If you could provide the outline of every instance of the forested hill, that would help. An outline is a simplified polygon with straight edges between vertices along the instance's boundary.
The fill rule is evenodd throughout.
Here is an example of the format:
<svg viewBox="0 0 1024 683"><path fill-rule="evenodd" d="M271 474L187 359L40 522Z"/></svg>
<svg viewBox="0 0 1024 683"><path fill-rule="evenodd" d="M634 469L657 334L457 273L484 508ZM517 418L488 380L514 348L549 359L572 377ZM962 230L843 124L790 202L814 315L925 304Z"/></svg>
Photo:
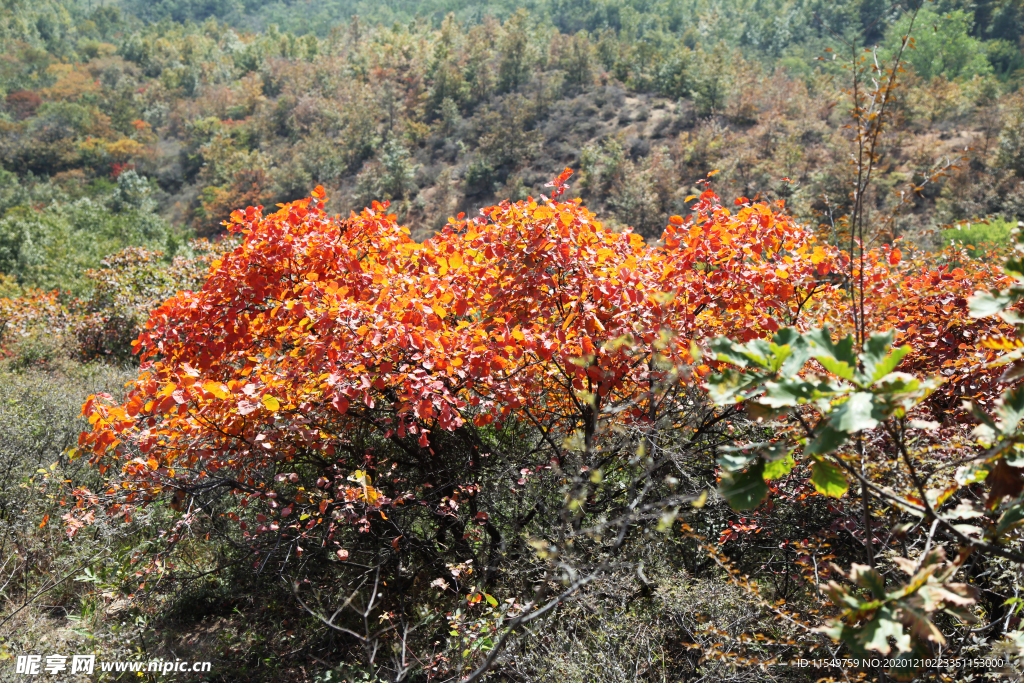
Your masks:
<svg viewBox="0 0 1024 683"><path fill-rule="evenodd" d="M526 197L567 164L582 174L574 188L614 226L629 226L655 238L671 214L683 213L696 180L718 169L717 187L726 197L784 198L800 220L827 226L848 209L843 81L844 35L891 53L907 28L900 10L886 11L881 2L613 2L552 0L517 9L513 3L427 2L329 2L323 3L165 2L6 2L2 26L0 153L4 170L0 231L0 271L25 286L78 286L52 253L71 259L78 274L113 249L130 244L176 248L190 233L213 236L232 209L249 204L270 205L302 196L318 183L328 188L337 211L387 198L422 239L461 210L469 213L497 199ZM899 97L900 117L885 147L875 204L889 206L890 194L920 185L937 168L957 166L919 191L913 207L899 218L897 233L928 241L927 231L955 221L1021 214L1019 100L1023 6L1010 2L926 4ZM134 211L130 230L117 221L122 213ZM75 244L70 255L57 245Z"/></svg>

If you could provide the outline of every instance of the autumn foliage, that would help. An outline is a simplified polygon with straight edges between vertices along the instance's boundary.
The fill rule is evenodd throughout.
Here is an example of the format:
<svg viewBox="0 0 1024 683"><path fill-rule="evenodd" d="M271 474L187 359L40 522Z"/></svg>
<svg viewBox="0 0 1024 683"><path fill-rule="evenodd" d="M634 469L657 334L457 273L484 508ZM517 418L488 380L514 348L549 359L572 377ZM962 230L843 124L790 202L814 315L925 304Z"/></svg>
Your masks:
<svg viewBox="0 0 1024 683"><path fill-rule="evenodd" d="M322 192L265 216L259 206L232 214L230 229L244 237L241 246L214 263L202 291L181 293L154 310L138 343L144 370L121 406L96 396L84 406L94 429L82 435L81 445L101 467L120 468L124 483L110 500L112 510L124 511L166 495L180 498L197 487L223 486L237 494L265 499L275 488L274 477L302 462L336 475L361 468L365 454L348 447L348 434L364 428L399 445L410 457L430 460L441 432L469 435L491 423L515 420L536 424L553 438L563 439L581 429L588 452L603 419L638 425L658 417L657 387L693 367L701 375L710 370L691 355L705 339L724 334L743 339L766 335L805 316L830 316L842 303L836 276L844 267L842 256L769 205L753 204L731 212L706 190L693 217L672 220L659 247L648 247L635 233L611 233L579 202L558 199L568 172L555 182L554 197L490 206L477 219L454 219L430 241L416 245L383 204L343 219L325 214ZM280 512L306 511L317 519L352 496L310 487Z"/></svg>

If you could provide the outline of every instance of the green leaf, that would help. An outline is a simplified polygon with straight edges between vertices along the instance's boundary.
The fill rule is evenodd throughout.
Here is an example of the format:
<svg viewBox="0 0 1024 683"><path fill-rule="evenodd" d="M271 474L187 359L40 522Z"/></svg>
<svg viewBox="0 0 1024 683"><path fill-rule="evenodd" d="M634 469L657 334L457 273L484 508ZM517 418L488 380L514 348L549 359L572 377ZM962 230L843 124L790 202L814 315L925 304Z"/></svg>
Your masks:
<svg viewBox="0 0 1024 683"><path fill-rule="evenodd" d="M904 357L913 351L909 345L904 345L895 349L883 359L880 363L876 365L870 381L873 383L878 381L889 374L894 371Z"/></svg>
<svg viewBox="0 0 1024 683"><path fill-rule="evenodd" d="M861 357L865 376L868 380L863 384L870 384L876 382L895 370L902 358L912 351L911 347L905 345L895 349L890 349L895 335L893 330L883 333L872 334L866 342Z"/></svg>
<svg viewBox="0 0 1024 683"><path fill-rule="evenodd" d="M728 369L723 372L709 375L706 386L710 398L717 405L729 405L745 400L757 394L763 378L755 374L749 374Z"/></svg>
<svg viewBox="0 0 1024 683"><path fill-rule="evenodd" d="M724 337L719 337L712 340L709 344L710 349L715 353L715 360L729 362L741 368L746 368L752 365L761 368L769 368L770 346L766 340L757 339L741 344Z"/></svg>
<svg viewBox="0 0 1024 683"><path fill-rule="evenodd" d="M764 463L759 461L742 472L735 473L726 471L722 473L719 490L734 510L743 510L755 508L765 499L769 491L763 477Z"/></svg>
<svg viewBox="0 0 1024 683"><path fill-rule="evenodd" d="M911 649L909 636L905 634L902 624L895 617L894 611L888 607L883 607L876 612L870 621L863 626L855 636L861 649L868 651L875 651L885 655L891 651L891 647L888 642L889 637L895 639L898 651L906 651Z"/></svg>
<svg viewBox="0 0 1024 683"><path fill-rule="evenodd" d="M805 337L811 344L811 356L818 360L827 370L840 377L849 380L853 378L857 363L857 359L854 353L854 341L852 336L848 336L837 343L833 343L830 331L827 327L808 331Z"/></svg>
<svg viewBox="0 0 1024 683"><path fill-rule="evenodd" d="M810 347L805 338L794 328L782 328L773 336L770 348L775 355L775 359L772 364L772 368L784 377L789 377L794 375L802 369L810 357Z"/></svg>
<svg viewBox="0 0 1024 683"><path fill-rule="evenodd" d="M857 392L850 395L848 399L832 410L828 417L829 425L834 429L850 434L854 434L862 430L873 428L886 418L884 404L876 403L874 394L867 392Z"/></svg>
<svg viewBox="0 0 1024 683"><path fill-rule="evenodd" d="M885 332L876 332L871 334L864 344L861 353L860 360L865 366L865 370L869 373L868 364L870 364L871 369L884 359L889 351L895 336L895 330L889 330Z"/></svg>
<svg viewBox="0 0 1024 683"><path fill-rule="evenodd" d="M937 384L927 381L923 383L918 379L908 373L896 372L888 372L875 382L875 387L885 393L892 394L897 394L918 392L919 393L923 392L925 396L932 391Z"/></svg>
<svg viewBox="0 0 1024 683"><path fill-rule="evenodd" d="M484 593L484 597L488 604L494 607L498 607L498 601L494 597L489 594Z"/></svg>
<svg viewBox="0 0 1024 683"><path fill-rule="evenodd" d="M996 315L1014 303L1015 297L1008 292L995 292L993 293L981 293L969 299L969 308L971 316L977 318L982 318Z"/></svg>
<svg viewBox="0 0 1024 683"><path fill-rule="evenodd" d="M815 384L800 379L786 379L776 382L767 382L764 387L765 395L758 401L773 408L790 407L801 405L813 399L817 396Z"/></svg>
<svg viewBox="0 0 1024 683"><path fill-rule="evenodd" d="M766 481L780 478L786 475L792 470L795 465L795 461L791 454L787 453L782 459L767 462L764 467L763 476Z"/></svg>
<svg viewBox="0 0 1024 683"><path fill-rule="evenodd" d="M818 362L827 370L831 373L845 380L852 380L855 374L855 368L847 363L839 361L829 356L823 355L817 358Z"/></svg>
<svg viewBox="0 0 1024 683"><path fill-rule="evenodd" d="M846 442L849 437L845 432L836 430L827 424L820 424L817 428L817 433L813 441L807 444L803 450L804 455L823 455L833 452Z"/></svg>
<svg viewBox="0 0 1024 683"><path fill-rule="evenodd" d="M882 600L886 599L885 583L884 579L878 571L866 565L852 564L850 574L850 579L859 586L869 590L876 599Z"/></svg>
<svg viewBox="0 0 1024 683"><path fill-rule="evenodd" d="M819 493L830 497L839 498L849 490L849 483L844 472L839 468L829 463L822 461L816 461L812 466L811 482Z"/></svg>
<svg viewBox="0 0 1024 683"><path fill-rule="evenodd" d="M769 347L771 354L768 360L768 369L777 373L784 363L792 354L792 349L787 345L780 346L773 343Z"/></svg>

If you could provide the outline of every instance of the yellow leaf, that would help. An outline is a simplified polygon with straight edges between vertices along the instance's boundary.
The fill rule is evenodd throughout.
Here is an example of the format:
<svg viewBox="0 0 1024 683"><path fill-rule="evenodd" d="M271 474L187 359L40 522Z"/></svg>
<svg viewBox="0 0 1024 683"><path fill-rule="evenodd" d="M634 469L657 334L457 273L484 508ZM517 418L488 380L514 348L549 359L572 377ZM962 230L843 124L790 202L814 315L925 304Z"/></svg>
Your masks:
<svg viewBox="0 0 1024 683"><path fill-rule="evenodd" d="M982 342L982 346L988 348L998 350L1009 350L1021 347L1023 345L1020 339L1011 339L1004 337L996 337L986 339Z"/></svg>
<svg viewBox="0 0 1024 683"><path fill-rule="evenodd" d="M208 392L213 394L217 398L222 399L227 398L229 394L223 384L216 382L211 381L204 383L203 388Z"/></svg>
<svg viewBox="0 0 1024 683"><path fill-rule="evenodd" d="M574 308L567 317L563 323L561 329L563 330L567 329L574 319L576 318L577 312Z"/></svg>
<svg viewBox="0 0 1024 683"><path fill-rule="evenodd" d="M449 267L455 269L461 268L463 264L463 259L461 254L456 253L449 256L448 259Z"/></svg>
<svg viewBox="0 0 1024 683"><path fill-rule="evenodd" d="M775 275L780 278L783 279L787 279L789 276L788 272L785 270L780 269L776 269L775 271Z"/></svg>
<svg viewBox="0 0 1024 683"><path fill-rule="evenodd" d="M525 337L524 333L518 328L512 331L512 337L520 341L524 341Z"/></svg>
<svg viewBox="0 0 1024 683"><path fill-rule="evenodd" d="M277 399L272 396L268 395L263 395L262 401L266 408L271 411L277 411L280 407L280 403Z"/></svg>

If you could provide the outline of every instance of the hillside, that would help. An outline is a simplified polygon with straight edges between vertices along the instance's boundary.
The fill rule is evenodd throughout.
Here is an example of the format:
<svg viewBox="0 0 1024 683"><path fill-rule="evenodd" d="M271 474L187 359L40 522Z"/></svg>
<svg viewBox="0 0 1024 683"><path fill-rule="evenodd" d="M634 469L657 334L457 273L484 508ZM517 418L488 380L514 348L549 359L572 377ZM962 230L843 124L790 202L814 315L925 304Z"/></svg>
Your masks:
<svg viewBox="0 0 1024 683"><path fill-rule="evenodd" d="M152 210L174 234L216 235L231 209L250 203L274 204L303 196L316 183L329 188L339 211L387 198L423 239L456 213L539 192L541 183L566 165L582 173L575 191L619 226L629 225L653 240L671 215L684 212L695 181L718 169L717 186L725 197L784 198L799 219L816 228L841 217L848 208L843 184L849 176L843 72L818 36L819 51L796 57L785 49L753 49L742 36L696 35L673 12L636 14L630 29L611 20L606 6L556 6L508 15L504 25L484 11L478 21L462 25L455 14L443 19L376 26L358 17L320 37L282 32L242 33L217 20L217 4L181 17L204 23L146 23L113 7L52 9L15 5L7 12L3 167L15 174L23 195L60 196L63 203L106 198L121 170L133 169L149 186ZM1014 94L1022 61L1004 38L985 38L991 16L957 10L933 30L970 31L952 48L920 43L933 61L906 75L898 88L899 117L887 133L873 206L886 213L899 192L916 189L938 169L946 172L921 188L891 233L934 247L928 232L957 221L993 215L1020 216L1022 200L1019 175L1019 97ZM18 236L27 229L9 199L3 273L27 272ZM897 21L890 30L873 29L885 50L900 28ZM148 3L144 18L159 18L172 3ZM748 34L756 11L729 6L746 20ZM348 16L356 5L323 8ZM45 283L21 274L25 286ZM793 8L800 17L813 16L813 10Z"/></svg>

